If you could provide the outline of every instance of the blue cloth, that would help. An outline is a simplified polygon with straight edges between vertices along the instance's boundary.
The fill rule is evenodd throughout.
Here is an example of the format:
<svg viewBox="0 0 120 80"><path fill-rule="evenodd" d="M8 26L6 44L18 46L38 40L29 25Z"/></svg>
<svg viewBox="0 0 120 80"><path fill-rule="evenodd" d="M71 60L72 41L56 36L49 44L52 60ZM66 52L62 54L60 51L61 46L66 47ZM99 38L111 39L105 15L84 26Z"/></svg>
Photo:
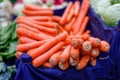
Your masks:
<svg viewBox="0 0 120 80"><path fill-rule="evenodd" d="M115 66L116 72L116 76L115 80L120 80L120 22L119 20L118 26L117 30L118 29L116 33L115 32L114 36L112 40L110 52L110 55L112 59L115 63L116 65Z"/></svg>
<svg viewBox="0 0 120 80"><path fill-rule="evenodd" d="M116 74L116 70L115 68L116 64L115 63L111 58L110 54L111 52L105 53L101 52L99 58L98 57L96 66L93 67L89 65L82 70L77 70L73 67L71 67L67 70L63 71L58 68L59 67L51 68L40 67L38 68L34 68L31 62L32 60L30 56L24 53L23 55L22 53L20 60L17 60L16 67L17 65L17 72L15 78L15 80L119 80L119 78ZM117 30L113 28L107 28L103 21L100 18L93 10L91 7L88 13L89 18L90 16L90 20L88 24L88 28L86 28L91 30L91 36L97 37L103 40L105 40L109 42L110 43L114 44L112 39L115 34L116 34ZM117 49L119 48L115 48L116 52L119 53ZM114 49L110 51L113 51L113 56L114 54ZM54 14L57 14L58 16L58 12ZM61 12L60 16L62 14ZM120 64L119 65L120 67Z"/></svg>

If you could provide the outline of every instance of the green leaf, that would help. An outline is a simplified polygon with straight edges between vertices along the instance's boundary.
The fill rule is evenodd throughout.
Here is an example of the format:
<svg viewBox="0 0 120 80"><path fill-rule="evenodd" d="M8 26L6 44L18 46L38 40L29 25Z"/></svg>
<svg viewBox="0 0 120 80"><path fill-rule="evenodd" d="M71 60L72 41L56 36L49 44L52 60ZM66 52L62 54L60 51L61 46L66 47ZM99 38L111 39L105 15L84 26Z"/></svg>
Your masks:
<svg viewBox="0 0 120 80"><path fill-rule="evenodd" d="M0 3L4 1L2 0L0 0Z"/></svg>
<svg viewBox="0 0 120 80"><path fill-rule="evenodd" d="M3 59L1 55L0 58L0 62L4 60Z"/></svg>
<svg viewBox="0 0 120 80"><path fill-rule="evenodd" d="M8 51L10 53L12 53L16 51L16 45L19 43L17 41L14 41L10 42L10 43Z"/></svg>
<svg viewBox="0 0 120 80"><path fill-rule="evenodd" d="M12 27L13 27L12 35L11 38L12 40L17 39L17 33L16 32L17 26L15 22Z"/></svg>

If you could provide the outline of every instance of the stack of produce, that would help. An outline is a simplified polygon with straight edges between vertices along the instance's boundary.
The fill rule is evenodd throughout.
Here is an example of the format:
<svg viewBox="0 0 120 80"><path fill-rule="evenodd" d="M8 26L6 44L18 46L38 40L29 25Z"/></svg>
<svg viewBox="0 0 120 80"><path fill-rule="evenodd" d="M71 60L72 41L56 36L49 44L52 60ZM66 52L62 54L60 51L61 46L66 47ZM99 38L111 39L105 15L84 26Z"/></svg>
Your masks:
<svg viewBox="0 0 120 80"><path fill-rule="evenodd" d="M90 65L95 66L98 55L99 57L100 51L107 52L109 51L110 47L109 43L107 43L107 42L94 37L92 37L90 36L90 32L89 30L85 30L88 22L89 20L89 16L87 16L87 13L89 9L90 5L89 1L87 0L83 0L81 7L79 1L75 1L74 3L70 2L69 3L62 16L61 17L57 16L55 16L52 10L48 8L43 8L39 6L31 5L26 5L24 9L23 10L24 16L21 16L17 18L18 26L16 33L17 32L19 39L19 43L16 48L17 50L16 57L19 59L22 52L26 52L26 54L30 55L32 59L32 63L34 67L38 67L42 66L47 67L52 67L50 68L57 66L62 70L65 70L69 68L69 66L77 67L75 68L78 70L80 70L87 66L87 64L92 64Z"/></svg>

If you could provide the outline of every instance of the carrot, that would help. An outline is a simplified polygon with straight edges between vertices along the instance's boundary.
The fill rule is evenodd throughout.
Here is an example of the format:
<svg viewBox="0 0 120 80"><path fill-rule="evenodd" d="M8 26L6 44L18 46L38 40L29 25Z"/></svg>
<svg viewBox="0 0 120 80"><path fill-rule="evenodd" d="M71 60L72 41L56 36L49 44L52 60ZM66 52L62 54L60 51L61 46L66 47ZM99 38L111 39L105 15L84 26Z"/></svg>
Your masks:
<svg viewBox="0 0 120 80"><path fill-rule="evenodd" d="M37 34L28 30L27 30L23 28L17 28L17 30L16 30L18 35L24 36L37 40L41 40L48 39L48 37L44 36L41 34Z"/></svg>
<svg viewBox="0 0 120 80"><path fill-rule="evenodd" d="M60 32L65 32L63 31L67 32L62 26L58 24L58 30L59 28Z"/></svg>
<svg viewBox="0 0 120 80"><path fill-rule="evenodd" d="M77 34L83 34L84 33L87 26L88 20L89 22L89 17L87 15L84 19L82 24Z"/></svg>
<svg viewBox="0 0 120 80"><path fill-rule="evenodd" d="M77 19L74 25L72 26L74 27L73 32L75 34L79 32L77 31L79 31L81 26L83 22L83 20L87 13L90 6L90 2L85 0L83 0L81 8L79 12L78 18Z"/></svg>
<svg viewBox="0 0 120 80"><path fill-rule="evenodd" d="M41 6L28 4L26 6L25 4L25 9L34 11L47 10L52 10L49 8L42 8Z"/></svg>
<svg viewBox="0 0 120 80"><path fill-rule="evenodd" d="M68 36L68 38L73 39L73 38L78 39L88 40L90 36L89 34L84 34L80 35L72 35Z"/></svg>
<svg viewBox="0 0 120 80"><path fill-rule="evenodd" d="M16 58L20 59L20 57L22 53L23 52L16 52L15 57L16 55Z"/></svg>
<svg viewBox="0 0 120 80"><path fill-rule="evenodd" d="M67 45L61 54L60 57L60 61L63 63L67 62L69 59L70 52L71 48L71 45L68 45L68 47Z"/></svg>
<svg viewBox="0 0 120 80"><path fill-rule="evenodd" d="M27 52L32 58L33 59L37 57L45 52L56 44L60 42L61 41L65 40L68 34L65 32L64 32L59 35L52 39L51 39L39 47L34 49L30 50Z"/></svg>
<svg viewBox="0 0 120 80"><path fill-rule="evenodd" d="M64 42L65 45L69 45L71 42L71 40L70 39L66 39Z"/></svg>
<svg viewBox="0 0 120 80"><path fill-rule="evenodd" d="M84 33L83 35L82 33L82 39L84 40L88 40L90 36L90 34L88 34Z"/></svg>
<svg viewBox="0 0 120 80"><path fill-rule="evenodd" d="M81 48L80 53L82 55L90 54L90 51L83 51Z"/></svg>
<svg viewBox="0 0 120 80"><path fill-rule="evenodd" d="M74 59L70 56L69 60L69 64L72 66L77 66L77 65L79 61L79 59Z"/></svg>
<svg viewBox="0 0 120 80"><path fill-rule="evenodd" d="M42 32L35 28L33 28L27 25L23 24L19 24L18 27L19 28L23 28L33 32L39 34L41 34L45 37L52 38L52 36L51 35L47 35L47 34Z"/></svg>
<svg viewBox="0 0 120 80"><path fill-rule="evenodd" d="M81 50L82 46L82 45L84 41L83 39L78 39L79 41L79 47Z"/></svg>
<svg viewBox="0 0 120 80"><path fill-rule="evenodd" d="M69 63L67 62L64 63L60 62L59 61L59 65L58 65L61 70L67 70L69 67Z"/></svg>
<svg viewBox="0 0 120 80"><path fill-rule="evenodd" d="M109 43L105 41L101 41L101 42L99 47L102 52L108 52L110 49L110 44Z"/></svg>
<svg viewBox="0 0 120 80"><path fill-rule="evenodd" d="M39 34L40 32L38 29L30 27L30 26L23 24L19 23L21 24L18 24L18 28L23 28L28 30Z"/></svg>
<svg viewBox="0 0 120 80"><path fill-rule="evenodd" d="M59 23L61 19L61 17L59 16L53 16L53 19L54 21Z"/></svg>
<svg viewBox="0 0 120 80"><path fill-rule="evenodd" d="M59 63L59 59L60 55L62 52L63 51L58 51L58 52L52 55L49 59L49 63L52 65L57 65Z"/></svg>
<svg viewBox="0 0 120 80"><path fill-rule="evenodd" d="M92 48L90 54L92 57L98 57L100 53L99 49L97 48Z"/></svg>
<svg viewBox="0 0 120 80"><path fill-rule="evenodd" d="M86 34L90 34L90 30L87 30L83 33Z"/></svg>
<svg viewBox="0 0 120 80"><path fill-rule="evenodd" d="M72 47L70 51L70 56L74 59L79 59L80 56L78 55L80 55L79 48L76 48Z"/></svg>
<svg viewBox="0 0 120 80"><path fill-rule="evenodd" d="M29 16L29 19L37 21L43 21L41 22L46 21L53 21L51 16Z"/></svg>
<svg viewBox="0 0 120 80"><path fill-rule="evenodd" d="M62 49L63 45L64 47L64 43L62 42L60 42L57 44L49 50L43 54L39 56L36 57L38 58L33 59L32 64L33 62L34 67L38 67L45 63L49 58L59 50ZM35 53L34 55L36 55ZM32 55L31 57L33 57Z"/></svg>
<svg viewBox="0 0 120 80"><path fill-rule="evenodd" d="M75 1L74 6L75 7L74 10L74 16L77 17L80 9L80 1Z"/></svg>
<svg viewBox="0 0 120 80"><path fill-rule="evenodd" d="M35 21L31 21L39 25L51 28L57 28L57 23L53 22L43 22Z"/></svg>
<svg viewBox="0 0 120 80"><path fill-rule="evenodd" d="M86 52L88 52L92 49L91 42L90 41L86 41L84 42L83 42L82 46L82 50Z"/></svg>
<svg viewBox="0 0 120 80"><path fill-rule="evenodd" d="M22 44L29 43L37 41L36 40L23 36L22 35L19 39L19 43Z"/></svg>
<svg viewBox="0 0 120 80"><path fill-rule="evenodd" d="M77 18L72 18L72 19L69 23L65 25L65 28L68 32L72 30L72 27L76 19Z"/></svg>
<svg viewBox="0 0 120 80"><path fill-rule="evenodd" d="M29 43L23 44L18 44L16 47L17 51L19 51L24 52L29 50L32 49L36 48L40 46L46 42L47 42L47 40L43 40L41 41L37 41Z"/></svg>
<svg viewBox="0 0 120 80"><path fill-rule="evenodd" d="M91 66L95 66L97 61L97 58L91 57L89 62Z"/></svg>
<svg viewBox="0 0 120 80"><path fill-rule="evenodd" d="M53 11L52 10L48 10L36 11L32 11L31 9L31 11L24 9L23 8L22 13L28 16L52 16L53 15Z"/></svg>
<svg viewBox="0 0 120 80"><path fill-rule="evenodd" d="M54 68L56 66L51 65L49 62L45 62L42 66L48 68Z"/></svg>
<svg viewBox="0 0 120 80"><path fill-rule="evenodd" d="M76 67L77 70L80 70L86 67L89 60L90 60L90 56L89 55L86 55L82 56L78 63L78 65Z"/></svg>
<svg viewBox="0 0 120 80"><path fill-rule="evenodd" d="M89 39L91 42L92 47L99 47L101 42L100 39L92 37L89 38Z"/></svg>
<svg viewBox="0 0 120 80"><path fill-rule="evenodd" d="M71 46L75 48L79 48L80 44L80 43L79 39L72 39L71 44Z"/></svg>
<svg viewBox="0 0 120 80"><path fill-rule="evenodd" d="M71 18L72 19L74 15L74 5L72 5L71 9L67 17L67 23L70 22Z"/></svg>
<svg viewBox="0 0 120 80"><path fill-rule="evenodd" d="M67 7L64 12L59 23L62 25L64 25L67 21L67 16L69 13L72 7L73 3L71 2L69 2Z"/></svg>
<svg viewBox="0 0 120 80"><path fill-rule="evenodd" d="M20 25L20 23L25 24L32 27L37 29L41 31L43 31L47 33L57 34L57 30L52 28L48 28L43 26L41 26L32 22L29 20L30 21L23 19L21 19L17 22L19 22Z"/></svg>

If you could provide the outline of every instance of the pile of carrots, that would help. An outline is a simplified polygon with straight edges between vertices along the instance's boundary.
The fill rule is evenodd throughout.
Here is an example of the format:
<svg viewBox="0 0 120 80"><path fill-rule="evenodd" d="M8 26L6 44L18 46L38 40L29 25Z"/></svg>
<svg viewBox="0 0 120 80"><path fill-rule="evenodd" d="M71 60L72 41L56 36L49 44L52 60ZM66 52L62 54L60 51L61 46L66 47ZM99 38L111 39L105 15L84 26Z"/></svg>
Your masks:
<svg viewBox="0 0 120 80"><path fill-rule="evenodd" d="M35 5L26 5L22 12L23 12L24 16L19 16L17 19L18 26L17 31L16 30L19 39L19 43L16 48L17 50L16 57L19 59L22 52L26 52L26 54L30 55L32 59L32 63L34 67L38 67L42 66L52 68L56 66L58 66L61 70L65 70L69 68L69 66L73 66L74 67L78 70L80 70L84 68L89 64L95 67L97 58L99 55L101 50L103 52L108 52L110 48L110 46L108 42L98 39L100 38L91 37L90 34L90 30L86 30L87 25L89 21L89 16L87 16L88 11L90 6L90 4L89 0L83 0L81 6L79 1L71 2L69 2L62 16L58 16L54 15L54 11L49 8L43 8L39 6Z"/></svg>

